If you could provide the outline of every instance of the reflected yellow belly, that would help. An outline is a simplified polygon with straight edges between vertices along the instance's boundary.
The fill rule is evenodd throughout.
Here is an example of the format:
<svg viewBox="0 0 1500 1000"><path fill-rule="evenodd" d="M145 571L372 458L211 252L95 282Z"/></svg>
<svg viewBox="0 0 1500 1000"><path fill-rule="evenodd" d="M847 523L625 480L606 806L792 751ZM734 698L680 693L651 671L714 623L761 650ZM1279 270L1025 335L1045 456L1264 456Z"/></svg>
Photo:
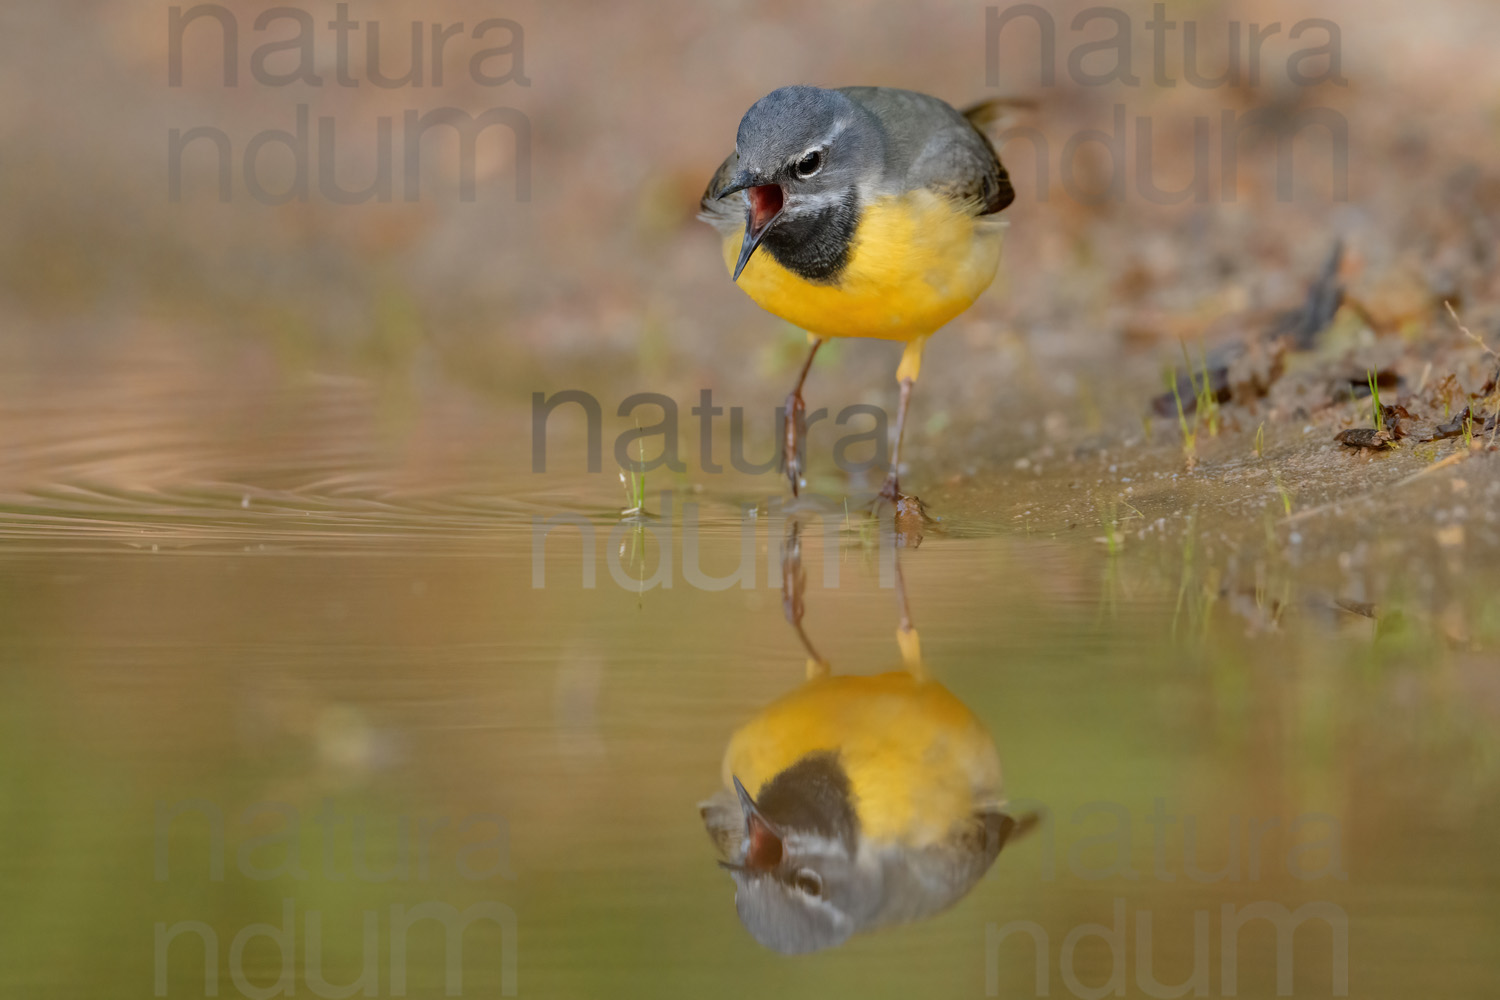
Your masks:
<svg viewBox="0 0 1500 1000"><path fill-rule="evenodd" d="M764 309L809 332L823 337L864 337L904 341L931 334L966 309L995 278L1001 247L1001 224L992 217L974 218L934 193L925 190L883 199L865 208L855 235L848 264L836 285L813 283L782 267L765 249L758 250L743 271L737 284ZM743 230L726 238L722 251L731 274L742 243Z"/></svg>
<svg viewBox="0 0 1500 1000"><path fill-rule="evenodd" d="M990 735L975 715L939 683L917 680L904 671L869 677L841 676L816 679L766 708L732 736L723 764L724 786L731 787L731 776L737 776L754 796L763 784L804 756L815 751L836 751L851 782L863 834L876 840L920 846L933 843L980 808L998 802L1001 790L999 761Z"/></svg>

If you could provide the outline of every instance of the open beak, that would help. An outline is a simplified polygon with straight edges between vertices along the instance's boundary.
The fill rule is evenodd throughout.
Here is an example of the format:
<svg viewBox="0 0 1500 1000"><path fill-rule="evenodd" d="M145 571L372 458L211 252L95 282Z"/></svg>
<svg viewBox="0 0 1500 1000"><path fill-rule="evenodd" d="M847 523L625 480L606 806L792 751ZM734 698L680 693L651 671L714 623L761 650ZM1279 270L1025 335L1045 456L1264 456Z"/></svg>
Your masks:
<svg viewBox="0 0 1500 1000"><path fill-rule="evenodd" d="M734 177L730 185L718 194L719 199L741 191L746 192L748 203L747 219L741 251L733 275L736 281L768 230L780 215L784 202L784 193L778 184L756 184L754 178L744 171Z"/></svg>
<svg viewBox="0 0 1500 1000"><path fill-rule="evenodd" d="M783 850L782 837L779 830L762 813L738 778L734 776L733 781L746 822L746 850L743 865L720 864L732 870L751 872L767 872L777 867L781 862Z"/></svg>

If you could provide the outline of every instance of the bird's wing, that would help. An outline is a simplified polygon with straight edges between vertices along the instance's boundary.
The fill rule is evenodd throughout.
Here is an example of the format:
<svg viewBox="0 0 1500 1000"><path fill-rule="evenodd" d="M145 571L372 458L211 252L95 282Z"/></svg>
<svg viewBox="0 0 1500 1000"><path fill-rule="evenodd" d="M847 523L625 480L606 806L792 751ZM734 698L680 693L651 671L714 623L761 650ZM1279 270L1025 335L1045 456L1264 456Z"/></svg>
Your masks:
<svg viewBox="0 0 1500 1000"><path fill-rule="evenodd" d="M887 170L904 189L929 188L966 207L976 215L995 214L1014 202L1015 194L1007 172L982 129L991 103L981 104L962 113L935 97L910 91L872 87L843 88L842 92L874 113L884 129L887 148Z"/></svg>
<svg viewBox="0 0 1500 1000"><path fill-rule="evenodd" d="M965 116L961 127L956 124L941 131L932 137L915 167L927 186L956 201L974 206L976 216L999 213L1015 200L1015 192L1008 175L990 141L969 118Z"/></svg>
<svg viewBox="0 0 1500 1000"><path fill-rule="evenodd" d="M1030 830L1036 819L1031 815L1019 819L999 810L987 810L974 814L969 821L956 826L945 842L941 842L933 852L933 861L946 868L951 878L972 885L987 871L1007 842L1013 837Z"/></svg>
<svg viewBox="0 0 1500 1000"><path fill-rule="evenodd" d="M1034 813L1017 818L997 809L977 812L966 820L956 824L946 837L919 849L891 852L884 857L884 891L881 905L861 927L866 928L922 919L947 909L964 896L987 872L1006 843L1032 829L1038 820Z"/></svg>
<svg viewBox="0 0 1500 1000"><path fill-rule="evenodd" d="M710 180L700 201L700 219L722 230L731 231L744 225L745 213L742 199L719 199L718 195L738 169L738 153L732 150Z"/></svg>

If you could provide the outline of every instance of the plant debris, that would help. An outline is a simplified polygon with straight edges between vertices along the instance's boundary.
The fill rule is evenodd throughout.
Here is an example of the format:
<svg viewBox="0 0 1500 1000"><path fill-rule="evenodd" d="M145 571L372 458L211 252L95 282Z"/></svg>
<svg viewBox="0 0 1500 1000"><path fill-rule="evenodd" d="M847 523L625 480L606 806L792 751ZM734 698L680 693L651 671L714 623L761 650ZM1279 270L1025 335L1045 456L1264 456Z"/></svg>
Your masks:
<svg viewBox="0 0 1500 1000"><path fill-rule="evenodd" d="M1340 376L1335 379L1330 390L1330 396L1333 402L1337 403L1370 398L1372 393L1368 374ZM1374 376L1374 384L1377 389L1400 389L1404 381L1392 368L1376 369Z"/></svg>
<svg viewBox="0 0 1500 1000"><path fill-rule="evenodd" d="M1344 244L1340 238L1334 245L1321 273L1309 290L1307 298L1302 308L1282 315L1269 335L1271 339L1288 338L1293 348L1302 351L1312 350L1319 335L1331 325L1345 298L1345 290L1339 276L1344 254Z"/></svg>
<svg viewBox="0 0 1500 1000"><path fill-rule="evenodd" d="M1389 429L1363 428L1352 428L1340 432L1335 438L1336 442L1350 448L1378 451L1388 450L1394 447L1394 436Z"/></svg>
<svg viewBox="0 0 1500 1000"><path fill-rule="evenodd" d="M1420 440L1431 441L1461 437L1466 431L1473 434L1486 433L1496 429L1496 416L1492 414L1488 419L1480 416L1471 403L1451 420L1436 427L1431 435Z"/></svg>
<svg viewBox="0 0 1500 1000"><path fill-rule="evenodd" d="M1184 416L1196 411L1200 397L1222 404L1233 399L1243 404L1266 396L1284 371L1284 359L1288 350L1305 351L1313 349L1320 334L1331 325L1346 297L1339 274L1344 254L1343 240L1336 242L1318 277L1311 286L1303 306L1276 315L1264 335L1226 345L1209 354L1200 370L1177 373L1175 388L1153 397L1151 406L1158 417L1176 416L1179 398ZM1208 394L1201 392L1206 380Z"/></svg>
<svg viewBox="0 0 1500 1000"><path fill-rule="evenodd" d="M1192 415L1198 409L1199 397L1203 388L1204 370L1207 378L1207 391L1216 403L1222 403L1230 400L1233 394L1229 375L1232 365L1244 352L1243 345L1236 344L1227 349L1214 352L1204 363L1204 368L1197 371L1190 370L1175 376L1175 391L1171 389L1153 398L1152 409L1158 416L1171 417L1177 415L1179 398L1183 415Z"/></svg>
<svg viewBox="0 0 1500 1000"><path fill-rule="evenodd" d="M1395 404L1383 404L1381 408L1384 427L1389 430L1393 439L1399 440L1411 435L1408 424L1416 419L1412 413L1404 406L1399 403Z"/></svg>

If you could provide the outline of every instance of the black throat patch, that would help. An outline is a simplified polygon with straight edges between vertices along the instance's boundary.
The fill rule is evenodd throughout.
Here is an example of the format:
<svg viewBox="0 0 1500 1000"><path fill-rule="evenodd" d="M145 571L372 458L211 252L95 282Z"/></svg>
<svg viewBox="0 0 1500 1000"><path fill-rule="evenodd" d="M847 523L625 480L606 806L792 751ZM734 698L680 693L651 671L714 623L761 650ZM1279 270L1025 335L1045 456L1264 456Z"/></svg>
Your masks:
<svg viewBox="0 0 1500 1000"><path fill-rule="evenodd" d="M855 849L858 826L849 779L835 752L823 751L806 755L762 786L756 803L765 816L781 828L812 832L844 842L851 852Z"/></svg>
<svg viewBox="0 0 1500 1000"><path fill-rule="evenodd" d="M810 281L835 285L847 264L860 215L857 191L851 187L840 201L817 212L778 221L765 236L760 248L769 251L774 259L788 270Z"/></svg>

